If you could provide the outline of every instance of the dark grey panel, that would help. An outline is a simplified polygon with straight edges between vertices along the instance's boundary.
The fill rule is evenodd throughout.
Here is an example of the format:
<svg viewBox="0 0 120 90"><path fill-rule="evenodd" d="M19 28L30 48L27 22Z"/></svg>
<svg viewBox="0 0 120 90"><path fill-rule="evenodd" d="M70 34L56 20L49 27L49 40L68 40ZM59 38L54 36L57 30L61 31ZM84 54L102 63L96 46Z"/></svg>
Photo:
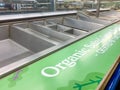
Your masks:
<svg viewBox="0 0 120 90"><path fill-rule="evenodd" d="M7 25L3 25L5 26L0 26L0 40L6 39L9 38L9 28L8 30L9 26Z"/></svg>

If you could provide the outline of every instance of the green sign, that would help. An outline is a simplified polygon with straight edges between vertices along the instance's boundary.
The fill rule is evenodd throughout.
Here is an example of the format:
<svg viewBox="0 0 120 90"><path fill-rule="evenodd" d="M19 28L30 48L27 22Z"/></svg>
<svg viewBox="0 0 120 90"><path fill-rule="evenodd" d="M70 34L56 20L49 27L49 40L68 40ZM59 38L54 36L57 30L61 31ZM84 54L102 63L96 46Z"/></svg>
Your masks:
<svg viewBox="0 0 120 90"><path fill-rule="evenodd" d="M98 32L87 37L60 50L44 58L43 59L20 70L0 80L0 90L95 90L99 84L114 62L120 54L120 25L118 24L114 24Z"/></svg>

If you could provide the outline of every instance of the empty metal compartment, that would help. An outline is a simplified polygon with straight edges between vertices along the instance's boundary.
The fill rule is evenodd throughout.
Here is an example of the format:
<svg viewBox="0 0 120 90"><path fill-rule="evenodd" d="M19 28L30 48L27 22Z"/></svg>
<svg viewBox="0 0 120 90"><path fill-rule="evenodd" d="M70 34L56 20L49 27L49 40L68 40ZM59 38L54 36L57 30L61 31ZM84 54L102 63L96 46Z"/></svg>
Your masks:
<svg viewBox="0 0 120 90"><path fill-rule="evenodd" d="M69 29L71 30L67 30L64 32L72 35L79 36L84 34L88 32L86 32L81 30L75 29Z"/></svg>
<svg viewBox="0 0 120 90"><path fill-rule="evenodd" d="M95 23L101 24L106 26L107 25L111 24L112 22L104 20L101 20L101 19L90 16L80 13L76 14L79 16L77 16L79 20L82 20Z"/></svg>
<svg viewBox="0 0 120 90"><path fill-rule="evenodd" d="M52 25L48 27L51 28L51 29L59 32L63 32L67 30L70 30L72 28L68 27L62 25L56 24L57 25Z"/></svg>
<svg viewBox="0 0 120 90"><path fill-rule="evenodd" d="M16 61L19 59L21 59L33 54L33 52L24 47L17 43L12 39L10 34L9 27L8 25L2 25L4 26L0 26L0 67L6 66L6 65ZM18 38L20 38L19 35Z"/></svg>
<svg viewBox="0 0 120 90"><path fill-rule="evenodd" d="M64 25L75 28L75 29L79 29L87 31L87 32L94 31L101 29L103 27L105 27L103 25L91 22L83 21L84 20L79 20L71 18L67 17L69 18L64 18L63 25Z"/></svg>
<svg viewBox="0 0 120 90"><path fill-rule="evenodd" d="M9 31L9 26L5 25L4 26L0 26L0 67L2 67L17 61L29 56L33 55L33 54L41 51L51 47L55 45L54 44L44 40L38 37L31 33L29 33L24 29L22 28L25 28L25 25L20 24L20 26L18 25L19 26L13 25L10 29Z"/></svg>
<svg viewBox="0 0 120 90"><path fill-rule="evenodd" d="M110 11L102 12L100 13L100 17L101 19L105 19L105 20L114 22L119 20L120 16L120 12L119 12L112 10Z"/></svg>
<svg viewBox="0 0 120 90"><path fill-rule="evenodd" d="M30 29L31 28L37 31L38 32L43 34L46 35L47 38L54 41L59 42L59 43L64 42L71 39L76 38L70 35L65 34L51 29L51 28L48 27L50 26L44 26L36 24L34 24L34 23L30 25ZM51 26L52 26L52 25L51 24ZM53 26L54 26L54 25L53 24Z"/></svg>
<svg viewBox="0 0 120 90"><path fill-rule="evenodd" d="M102 12L101 11L100 16L112 17L111 18L113 17L114 18L120 18L120 12L113 10L110 11Z"/></svg>
<svg viewBox="0 0 120 90"><path fill-rule="evenodd" d="M63 17L65 18L59 18L49 19L46 21L51 22L52 22L66 26L76 29L85 31L90 32L91 31L95 31L101 29L103 26L104 28L104 25L97 23L92 22L88 21L90 22L82 20L75 18L67 17Z"/></svg>
<svg viewBox="0 0 120 90"><path fill-rule="evenodd" d="M53 30L64 33L75 36L77 36L87 33L87 32L80 30L75 29L65 26L57 24L55 25L49 26L49 28L51 28Z"/></svg>

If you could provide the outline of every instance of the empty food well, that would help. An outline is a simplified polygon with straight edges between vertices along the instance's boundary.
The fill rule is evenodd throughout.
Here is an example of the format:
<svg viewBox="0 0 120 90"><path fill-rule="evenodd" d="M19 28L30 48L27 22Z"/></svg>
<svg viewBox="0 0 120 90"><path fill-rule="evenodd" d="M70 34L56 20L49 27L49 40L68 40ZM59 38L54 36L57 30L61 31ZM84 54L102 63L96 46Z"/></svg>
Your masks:
<svg viewBox="0 0 120 90"><path fill-rule="evenodd" d="M5 25L1 26L0 27L0 67L2 67L17 61L24 58L34 54L35 53L42 51L51 47L55 45L54 44L48 41L44 40L40 38L34 34L24 29L13 25L9 30L9 26ZM21 24L20 26L22 26ZM24 28L24 25L23 26Z"/></svg>
<svg viewBox="0 0 120 90"><path fill-rule="evenodd" d="M48 27L51 28L51 29L59 32L63 32L67 30L70 30L72 28L68 27L62 25L56 24L57 25L52 25Z"/></svg>
<svg viewBox="0 0 120 90"><path fill-rule="evenodd" d="M81 30L73 29L69 27L57 24L55 25L49 26L49 28L51 28L53 30L64 33L69 34L75 36L77 36L87 33L87 32Z"/></svg>
<svg viewBox="0 0 120 90"><path fill-rule="evenodd" d="M104 25L97 23L92 22L88 21L90 22L82 20L75 18L77 19L74 18L66 17L62 19L62 18L49 19L46 21L51 22L52 22L66 26L76 29L87 31L87 32L94 31L98 30L104 27Z"/></svg>
<svg viewBox="0 0 120 90"><path fill-rule="evenodd" d="M86 32L81 30L75 29L69 29L71 30L67 30L64 32L72 35L79 36L84 34L88 32Z"/></svg>
<svg viewBox="0 0 120 90"><path fill-rule="evenodd" d="M36 24L34 24L34 23L30 25L30 28L33 29L39 33L41 33L45 35L47 35L45 36L49 39L60 43L60 42L64 42L71 39L76 38L70 35L65 34L54 30L50 28L48 27L50 26L44 26ZM54 25L53 24L53 26L54 26Z"/></svg>
<svg viewBox="0 0 120 90"><path fill-rule="evenodd" d="M106 11L100 12L99 18L104 20L112 22L112 23L118 21L120 17L120 12L113 10L109 10L111 11ZM93 11L92 13L95 15L95 13Z"/></svg>
<svg viewBox="0 0 120 90"><path fill-rule="evenodd" d="M100 15L103 16L110 17L113 18L111 17L116 18L120 18L120 12L112 10L111 11L101 12Z"/></svg>
<svg viewBox="0 0 120 90"><path fill-rule="evenodd" d="M108 25L112 23L112 22L104 20L101 20L101 19L90 16L80 13L76 14L78 15L78 19L86 21L100 24L104 25Z"/></svg>
<svg viewBox="0 0 120 90"><path fill-rule="evenodd" d="M90 32L91 31L95 31L100 29L104 27L103 25L91 22L83 21L84 20L79 20L71 18L67 17L69 18L64 18L63 25L65 25L73 28L78 29L84 30Z"/></svg>

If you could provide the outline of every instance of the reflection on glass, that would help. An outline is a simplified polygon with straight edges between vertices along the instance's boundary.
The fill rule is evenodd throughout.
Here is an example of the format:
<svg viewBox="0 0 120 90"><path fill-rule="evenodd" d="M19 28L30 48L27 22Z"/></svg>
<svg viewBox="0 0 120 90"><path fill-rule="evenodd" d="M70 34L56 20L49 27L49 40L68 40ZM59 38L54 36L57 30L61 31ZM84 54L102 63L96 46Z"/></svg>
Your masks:
<svg viewBox="0 0 120 90"><path fill-rule="evenodd" d="M77 10L92 9L96 9L97 5L97 1L99 0L0 0L0 14L8 14L13 13L13 14L17 13L21 13L42 12L55 11L55 10L59 11L64 10ZM101 8L105 8L120 9L120 0L101 0Z"/></svg>

